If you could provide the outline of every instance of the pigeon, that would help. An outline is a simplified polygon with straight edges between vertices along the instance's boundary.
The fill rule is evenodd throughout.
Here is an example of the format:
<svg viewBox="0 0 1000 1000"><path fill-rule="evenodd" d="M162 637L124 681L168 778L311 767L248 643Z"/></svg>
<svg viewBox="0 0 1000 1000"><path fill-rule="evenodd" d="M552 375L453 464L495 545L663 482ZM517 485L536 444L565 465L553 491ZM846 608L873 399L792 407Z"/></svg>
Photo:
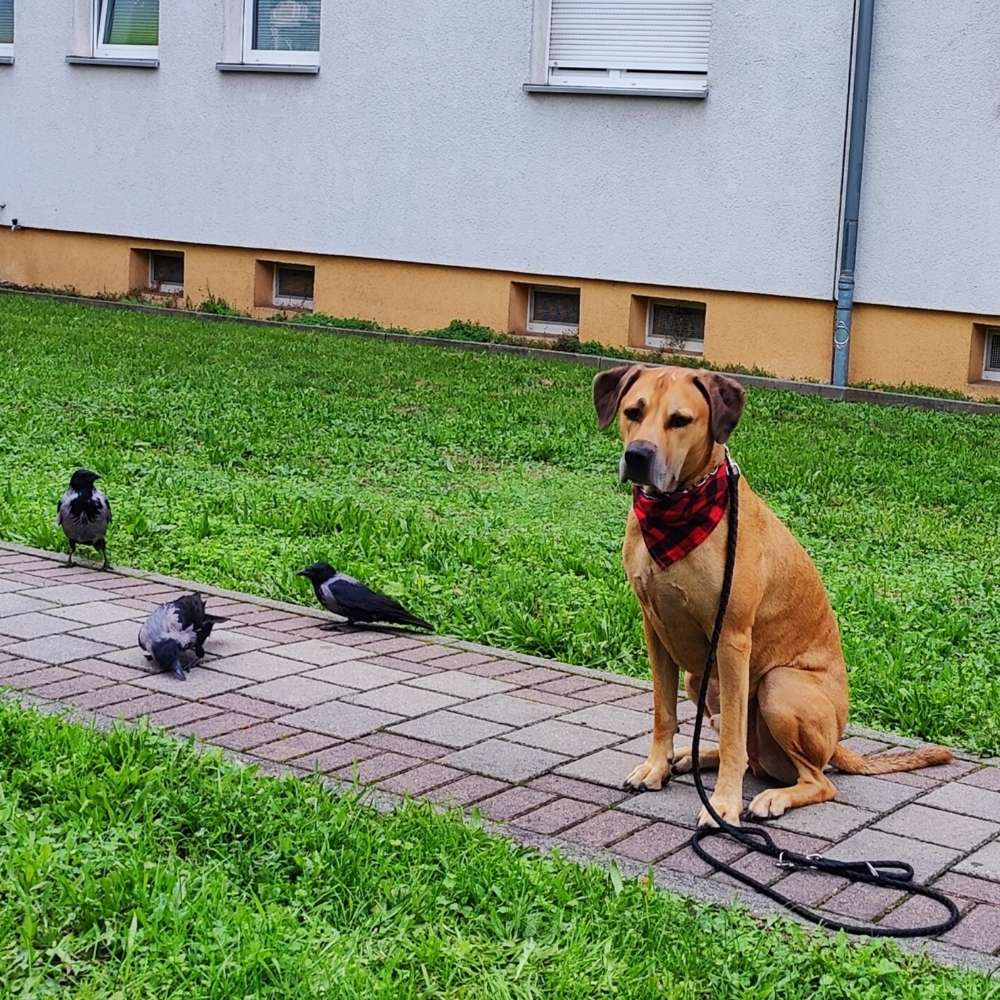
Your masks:
<svg viewBox="0 0 1000 1000"><path fill-rule="evenodd" d="M95 473L81 468L72 474L69 487L57 504L57 526L61 527L69 542L69 556L68 565L72 566L77 543L92 546L103 554L102 570L108 568L108 558L106 548L106 532L113 519L107 496L93 485L100 477Z"/></svg>
<svg viewBox="0 0 1000 1000"><path fill-rule="evenodd" d="M350 624L378 622L413 626L430 631L432 627L429 623L411 613L395 600L370 589L356 579L344 573L336 571L326 563L317 562L300 571L297 575L307 578L312 584L318 601L326 609L347 619Z"/></svg>
<svg viewBox="0 0 1000 1000"><path fill-rule="evenodd" d="M205 654L204 645L211 633L214 625L226 619L206 613L204 600L200 594L192 593L162 605L153 611L139 632L138 645L148 658L152 659L164 670L171 671L179 680L186 680L186 675L192 666L196 666Z"/></svg>

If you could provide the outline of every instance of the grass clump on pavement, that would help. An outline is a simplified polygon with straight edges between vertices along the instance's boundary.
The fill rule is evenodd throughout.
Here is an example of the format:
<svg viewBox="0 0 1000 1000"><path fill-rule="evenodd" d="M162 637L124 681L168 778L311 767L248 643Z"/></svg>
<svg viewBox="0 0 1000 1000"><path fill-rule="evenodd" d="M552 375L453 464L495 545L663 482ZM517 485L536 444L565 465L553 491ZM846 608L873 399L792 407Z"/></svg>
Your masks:
<svg viewBox="0 0 1000 1000"><path fill-rule="evenodd" d="M63 547L53 509L73 467L98 470L116 511L109 543L112 561L267 596L311 603L313 597L294 571L320 558L399 598L445 633L580 664L647 675L639 612L621 568L620 546L630 495L617 484L618 442L596 430L590 399L591 369L562 363L228 323L145 315L5 295L0 298L0 537L50 549ZM1000 418L833 402L784 392L755 390L730 444L749 481L805 544L820 568L840 620L851 677L854 721L989 753L1000 753L1000 537Z"/></svg>

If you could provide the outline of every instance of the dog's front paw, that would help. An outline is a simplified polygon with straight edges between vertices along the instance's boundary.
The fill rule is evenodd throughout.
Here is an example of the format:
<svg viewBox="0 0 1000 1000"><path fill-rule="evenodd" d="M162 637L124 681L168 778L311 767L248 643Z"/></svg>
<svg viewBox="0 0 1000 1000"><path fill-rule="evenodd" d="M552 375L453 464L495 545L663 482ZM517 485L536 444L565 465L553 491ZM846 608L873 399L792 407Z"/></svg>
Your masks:
<svg viewBox="0 0 1000 1000"><path fill-rule="evenodd" d="M780 817L790 808L791 804L790 796L785 788L772 788L759 793L751 802L747 811L749 816L755 819L766 819Z"/></svg>
<svg viewBox="0 0 1000 1000"><path fill-rule="evenodd" d="M728 824L734 826L740 826L741 804L739 800L724 799L717 795L713 795L709 801L717 814ZM718 825L705 807L699 812L698 827L714 827Z"/></svg>
<svg viewBox="0 0 1000 1000"><path fill-rule="evenodd" d="M650 755L644 762L633 769L623 783L623 787L628 791L637 792L660 790L669 779L671 772L671 758L663 756L655 756Z"/></svg>

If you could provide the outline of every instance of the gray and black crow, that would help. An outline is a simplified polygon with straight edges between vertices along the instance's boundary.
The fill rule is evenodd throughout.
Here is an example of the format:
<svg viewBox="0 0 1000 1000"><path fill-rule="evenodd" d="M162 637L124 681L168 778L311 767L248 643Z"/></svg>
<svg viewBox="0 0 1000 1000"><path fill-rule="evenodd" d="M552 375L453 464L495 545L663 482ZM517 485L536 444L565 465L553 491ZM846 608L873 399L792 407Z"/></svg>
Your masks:
<svg viewBox="0 0 1000 1000"><path fill-rule="evenodd" d="M336 571L326 563L317 562L300 571L297 575L310 579L319 603L328 610L347 619L350 624L379 622L415 626L429 631L433 628L428 622L412 614L394 599L371 590L354 578L344 573Z"/></svg>
<svg viewBox="0 0 1000 1000"><path fill-rule="evenodd" d="M73 559L77 544L89 545L101 552L103 559L102 569L108 568L108 558L106 548L106 532L113 519L107 496L93 485L100 477L95 473L85 469L79 469L73 473L69 486L57 505L58 523L62 528L69 542L69 566L73 566Z"/></svg>
<svg viewBox="0 0 1000 1000"><path fill-rule="evenodd" d="M187 671L198 663L204 655L204 645L211 633L214 625L226 620L207 613L201 594L193 593L162 605L153 611L139 632L138 641L140 649L163 669L171 671L178 679L185 680Z"/></svg>

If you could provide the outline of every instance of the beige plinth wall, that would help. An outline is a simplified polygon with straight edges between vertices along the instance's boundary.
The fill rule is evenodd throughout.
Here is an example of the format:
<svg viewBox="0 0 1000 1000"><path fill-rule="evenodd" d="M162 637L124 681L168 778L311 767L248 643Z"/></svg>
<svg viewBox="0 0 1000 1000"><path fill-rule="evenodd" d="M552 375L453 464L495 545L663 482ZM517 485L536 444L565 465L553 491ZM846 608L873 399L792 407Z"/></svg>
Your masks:
<svg viewBox="0 0 1000 1000"><path fill-rule="evenodd" d="M714 364L756 367L783 377L828 381L831 370L832 302L734 292L715 291L355 258L160 242L133 238L25 229L15 232L0 228L0 280L30 287L72 290L84 295L127 293L146 275L143 251L160 249L184 252L185 293L177 302L197 306L211 295L258 317L274 312L266 305L272 264L278 261L315 267L315 311L342 317L356 317L417 330L441 327L454 319L471 320L492 328L522 333L526 319L527 289L532 284L578 288L581 292L580 339L621 346L642 347L646 302L655 298L705 303L705 358ZM1000 319L887 307L857 307L850 379L899 384L906 382L940 386L983 395L1000 395L1000 383L980 383L983 324L1000 324Z"/></svg>

